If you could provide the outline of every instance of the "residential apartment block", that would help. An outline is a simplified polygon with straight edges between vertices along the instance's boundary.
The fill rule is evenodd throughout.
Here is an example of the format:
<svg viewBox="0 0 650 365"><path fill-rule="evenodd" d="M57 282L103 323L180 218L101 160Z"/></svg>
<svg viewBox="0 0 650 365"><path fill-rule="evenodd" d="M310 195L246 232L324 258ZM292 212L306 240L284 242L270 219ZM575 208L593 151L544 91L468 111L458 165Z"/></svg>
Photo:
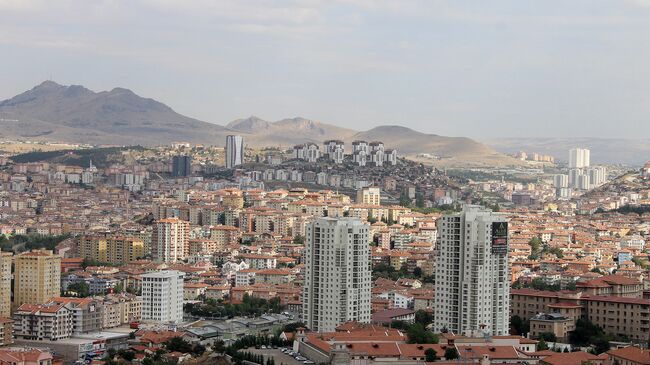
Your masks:
<svg viewBox="0 0 650 365"><path fill-rule="evenodd" d="M371 274L370 267L369 226L356 218L318 218L308 226L306 234L304 289L303 294L303 320L308 328L316 332L332 332L339 324L350 321L369 323L371 318Z"/></svg>
<svg viewBox="0 0 650 365"><path fill-rule="evenodd" d="M23 253L15 257L14 287L14 308L18 308L23 304L40 304L45 303L51 298L60 295L61 273L61 256L55 255L52 251L42 250L36 250Z"/></svg>

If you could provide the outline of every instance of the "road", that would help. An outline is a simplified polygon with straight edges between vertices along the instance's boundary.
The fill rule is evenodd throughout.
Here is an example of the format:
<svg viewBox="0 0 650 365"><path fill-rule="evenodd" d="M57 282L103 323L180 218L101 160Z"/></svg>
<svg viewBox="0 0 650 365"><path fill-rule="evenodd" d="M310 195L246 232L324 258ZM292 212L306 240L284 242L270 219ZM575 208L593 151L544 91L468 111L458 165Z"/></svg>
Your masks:
<svg viewBox="0 0 650 365"><path fill-rule="evenodd" d="M275 364L278 365L282 364L287 365L305 365L300 361L296 360L290 356L282 353L280 349L260 349L250 348L246 351L257 354L263 354L265 362L268 357L273 357Z"/></svg>

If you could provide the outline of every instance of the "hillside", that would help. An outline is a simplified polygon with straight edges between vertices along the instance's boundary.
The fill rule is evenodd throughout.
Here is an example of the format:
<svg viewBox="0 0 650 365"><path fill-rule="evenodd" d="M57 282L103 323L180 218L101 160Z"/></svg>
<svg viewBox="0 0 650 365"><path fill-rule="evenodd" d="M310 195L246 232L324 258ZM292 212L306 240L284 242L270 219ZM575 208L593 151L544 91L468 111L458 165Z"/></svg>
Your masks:
<svg viewBox="0 0 650 365"><path fill-rule="evenodd" d="M223 145L227 134L241 134L249 147L279 146L287 148L293 145L308 142L320 143L329 139L340 139L350 143L355 139L382 140L388 148L397 148L400 154L415 158L417 154L433 155L435 159L420 158L421 162L430 163L492 165L511 165L519 162L469 138L442 136L422 133L400 126L380 126L367 131L357 131L299 117L270 122L254 116L233 121L225 126L205 122L179 114L168 106L155 100L142 97L127 89L115 88L109 91L95 92L79 85L64 86L51 81L45 81L30 90L0 102L0 140L13 140L47 141L101 145L159 145L179 141L210 145Z"/></svg>
<svg viewBox="0 0 650 365"><path fill-rule="evenodd" d="M78 85L64 86L51 81L46 81L30 90L0 103L0 118L2 125L0 137L4 139L12 138L112 145L143 144L147 145L168 143L180 140L187 140L197 143L212 143L217 140L223 140L230 131L219 125L204 122L178 114L171 108L154 100L141 97L129 90L121 88L116 88L110 91L94 92Z"/></svg>

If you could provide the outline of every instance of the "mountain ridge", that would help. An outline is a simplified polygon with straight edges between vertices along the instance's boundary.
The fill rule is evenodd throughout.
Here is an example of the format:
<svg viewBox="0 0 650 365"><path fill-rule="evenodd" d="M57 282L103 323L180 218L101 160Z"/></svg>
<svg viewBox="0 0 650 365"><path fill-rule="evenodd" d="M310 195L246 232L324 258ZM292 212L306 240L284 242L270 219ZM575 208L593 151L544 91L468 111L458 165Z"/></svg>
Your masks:
<svg viewBox="0 0 650 365"><path fill-rule="evenodd" d="M467 162L477 161L487 157L491 160L511 164L514 160L498 153L485 145L465 137L449 137L423 133L398 125L378 126L367 131L358 131L298 116L271 122L255 116L234 120L222 126L182 115L169 106L154 99L143 97L126 88L116 87L108 91L95 92L80 85L62 85L48 80L22 93L0 102L0 139L29 139L60 142L105 145L159 145L179 141L212 145L223 145L227 134L241 134L249 147L278 146L289 147L296 144L311 142L320 143L328 139L340 139L350 144L354 139L382 140L388 148L396 148L400 155L430 154Z"/></svg>

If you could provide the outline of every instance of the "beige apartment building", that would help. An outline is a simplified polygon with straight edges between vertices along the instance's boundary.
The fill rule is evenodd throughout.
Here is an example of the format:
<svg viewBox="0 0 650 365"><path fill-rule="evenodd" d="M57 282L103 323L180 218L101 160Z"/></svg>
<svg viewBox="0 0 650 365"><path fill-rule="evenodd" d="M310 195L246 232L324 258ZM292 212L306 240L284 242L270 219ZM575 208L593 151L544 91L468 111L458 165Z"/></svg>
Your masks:
<svg viewBox="0 0 650 365"><path fill-rule="evenodd" d="M7 252L2 252L0 255L0 317L9 318L11 314L11 276L12 254Z"/></svg>
<svg viewBox="0 0 650 365"><path fill-rule="evenodd" d="M511 316L516 315L525 320L531 319L540 313L558 313L574 320L584 318L599 326L609 333L621 336L626 336L636 342L647 342L650 338L650 299L615 296L603 296L564 291L560 292L541 291L530 289L511 289Z"/></svg>
<svg viewBox="0 0 650 365"><path fill-rule="evenodd" d="M377 205L375 206L381 205L381 195L379 187L364 187L364 188L357 190L357 196L356 200L357 204Z"/></svg>
<svg viewBox="0 0 650 365"><path fill-rule="evenodd" d="M85 259L116 264L129 263L137 260L145 255L145 245L142 239L134 237L110 236L84 236L78 238L79 242L78 247L80 257Z"/></svg>
<svg viewBox="0 0 650 365"><path fill-rule="evenodd" d="M23 304L43 304L53 297L60 296L61 268L61 257L48 250L34 250L20 254L15 257L14 289L14 297L13 308L17 308Z"/></svg>
<svg viewBox="0 0 650 365"><path fill-rule="evenodd" d="M176 218L167 218L156 221L152 235L152 255L154 260L160 262L176 262L185 259L189 254L189 237L190 225L188 221L183 220Z"/></svg>

